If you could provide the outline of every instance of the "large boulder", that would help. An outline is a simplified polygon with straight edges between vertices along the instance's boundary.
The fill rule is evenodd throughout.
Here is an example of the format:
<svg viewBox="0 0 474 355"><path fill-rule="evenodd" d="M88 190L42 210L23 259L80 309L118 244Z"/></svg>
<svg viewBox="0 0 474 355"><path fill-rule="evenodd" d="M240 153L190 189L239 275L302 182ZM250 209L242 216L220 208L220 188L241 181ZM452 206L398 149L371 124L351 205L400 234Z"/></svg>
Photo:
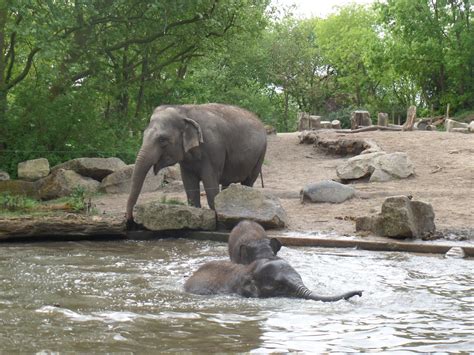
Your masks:
<svg viewBox="0 0 474 355"><path fill-rule="evenodd" d="M426 202L412 200L406 196L393 196L388 198L383 202L381 213L375 216L361 217L356 219L356 231L370 231L381 236L400 239L411 238L425 238L433 235L436 229L434 222L434 212L432 206Z"/></svg>
<svg viewBox="0 0 474 355"><path fill-rule="evenodd" d="M3 181L10 180L10 177L8 173L4 171L0 170L0 181Z"/></svg>
<svg viewBox="0 0 474 355"><path fill-rule="evenodd" d="M18 163L18 178L22 180L35 181L45 177L50 173L50 168L48 160L44 158L40 158L38 159L30 160Z"/></svg>
<svg viewBox="0 0 474 355"><path fill-rule="evenodd" d="M471 121L468 126L468 128L470 132L474 132L474 121Z"/></svg>
<svg viewBox="0 0 474 355"><path fill-rule="evenodd" d="M391 153L379 152L373 152L375 153L362 154L351 158L336 167L336 172L339 178L343 180L353 180L363 178L370 177L370 182L380 182L406 178L414 174L414 168L412 163L406 153L400 152Z"/></svg>
<svg viewBox="0 0 474 355"><path fill-rule="evenodd" d="M386 154L385 152L376 152L354 156L336 167L336 172L339 178L343 180L352 180L366 177L370 175L374 170L374 161L380 156Z"/></svg>
<svg viewBox="0 0 474 355"><path fill-rule="evenodd" d="M332 203L341 203L353 197L355 193L355 189L349 186L341 184L337 182L330 180L326 180L315 183L312 183L305 186L300 192L300 199L302 203L306 202L321 203L327 202Z"/></svg>
<svg viewBox="0 0 474 355"><path fill-rule="evenodd" d="M71 195L72 192L77 188L81 188L88 193L94 193L98 192L99 186L99 182L91 178L80 175L74 171L62 169L55 169L50 175L38 181L38 193L40 198L44 200L48 200Z"/></svg>
<svg viewBox="0 0 474 355"><path fill-rule="evenodd" d="M126 166L111 174L105 177L100 184L99 191L112 194L129 193L131 188L131 179L133 174L134 164ZM180 179L179 168L175 166L161 169L156 176L151 168L145 179L141 192L151 192L156 191L165 184L172 181Z"/></svg>
<svg viewBox="0 0 474 355"><path fill-rule="evenodd" d="M150 230L154 231L191 229L192 230L216 230L216 213L212 210L192 207L190 206L166 204L158 202L151 202L144 204L140 204L136 206L135 221Z"/></svg>
<svg viewBox="0 0 474 355"><path fill-rule="evenodd" d="M33 182L21 180L0 180L0 193L7 193L13 195L21 195L26 196L32 198L39 198L38 191L38 182Z"/></svg>
<svg viewBox="0 0 474 355"><path fill-rule="evenodd" d="M408 177L414 174L414 169L413 165L411 161L408 157L406 153L402 152L394 152L396 153L385 154L378 156L374 161L373 165L374 169L370 178L369 182L378 182L389 181L395 179L403 179Z"/></svg>
<svg viewBox="0 0 474 355"><path fill-rule="evenodd" d="M59 169L72 170L81 175L85 177L89 177L94 179L100 181L107 176L114 172L126 167L126 165L121 159L114 157L108 158L77 158L63 163L55 166L51 170L53 172Z"/></svg>
<svg viewBox="0 0 474 355"><path fill-rule="evenodd" d="M282 228L286 226L287 222L287 217L286 213L277 197L267 194L260 190L245 186L232 183L229 187L218 194L215 199L215 208L217 215L218 222L223 224L228 227L232 227L243 219L249 219L257 222L267 228Z"/></svg>

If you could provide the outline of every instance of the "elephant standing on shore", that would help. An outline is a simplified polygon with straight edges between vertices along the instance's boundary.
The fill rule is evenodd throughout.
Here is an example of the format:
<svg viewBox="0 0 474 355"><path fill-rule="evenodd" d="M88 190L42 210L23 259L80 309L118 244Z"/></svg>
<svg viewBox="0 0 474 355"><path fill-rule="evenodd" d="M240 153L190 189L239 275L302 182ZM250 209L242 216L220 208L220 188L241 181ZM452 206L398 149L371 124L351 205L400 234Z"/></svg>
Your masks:
<svg viewBox="0 0 474 355"><path fill-rule="evenodd" d="M261 298L276 297L289 297L328 302L332 302L344 299L346 300L356 295L361 296L363 291L351 291L339 295L327 296L317 295L305 286L300 275L289 263L284 260L279 258L273 259L258 259L247 265L233 263L229 261L215 261L209 262L201 266L185 283L184 288L186 292L203 295L218 294L237 294L246 297L257 297Z"/></svg>
<svg viewBox="0 0 474 355"><path fill-rule="evenodd" d="M136 159L132 180L132 185L126 208L126 217L128 222L133 222L133 211L147 173L152 166L155 174L162 168L179 163L183 182L188 201L193 206L200 207L200 181L202 181L206 192L209 207L214 209L214 199L219 191L219 184L225 187L233 183L241 183L251 188L259 175L266 152L267 142L265 127L254 114L248 111L234 106L219 104L205 104L203 105L170 105L160 106L155 109L144 132L142 145Z"/></svg>
<svg viewBox="0 0 474 355"><path fill-rule="evenodd" d="M230 258L232 262L240 264L249 264L258 259L270 259L275 258L282 245L278 239L268 237L263 227L259 224L250 220L242 220L231 230L228 241L228 249Z"/></svg>

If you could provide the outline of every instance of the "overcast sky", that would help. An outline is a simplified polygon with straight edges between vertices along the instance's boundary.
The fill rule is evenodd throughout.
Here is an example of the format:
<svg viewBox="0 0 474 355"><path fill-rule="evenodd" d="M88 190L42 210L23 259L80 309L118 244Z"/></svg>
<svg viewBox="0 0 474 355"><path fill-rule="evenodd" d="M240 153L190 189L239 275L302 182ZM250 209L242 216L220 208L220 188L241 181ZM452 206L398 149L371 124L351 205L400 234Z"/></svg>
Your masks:
<svg viewBox="0 0 474 355"><path fill-rule="evenodd" d="M288 6L294 4L296 5L296 9L295 14L298 17L326 17L329 13L333 12L333 7L346 5L350 3L366 4L373 3L375 0L272 0L272 5L279 5Z"/></svg>

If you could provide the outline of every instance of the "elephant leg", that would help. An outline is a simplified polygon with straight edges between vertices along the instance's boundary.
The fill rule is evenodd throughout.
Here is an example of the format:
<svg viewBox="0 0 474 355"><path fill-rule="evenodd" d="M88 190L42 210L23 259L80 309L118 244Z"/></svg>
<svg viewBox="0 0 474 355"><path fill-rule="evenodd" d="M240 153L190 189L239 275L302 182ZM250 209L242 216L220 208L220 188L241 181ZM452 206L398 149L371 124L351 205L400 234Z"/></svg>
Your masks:
<svg viewBox="0 0 474 355"><path fill-rule="evenodd" d="M253 187L254 184L258 177L261 172L265 154L262 154L257 163L247 178L243 181L242 180L242 185ZM263 186L263 177L262 179L262 188Z"/></svg>
<svg viewBox="0 0 474 355"><path fill-rule="evenodd" d="M205 191L206 191L207 199L209 207L214 210L215 209L214 202L215 196L220 192L219 185L219 181L218 177L215 176L215 174L209 173L205 173L202 178L203 183Z"/></svg>
<svg viewBox="0 0 474 355"><path fill-rule="evenodd" d="M181 168L182 179L186 194L189 205L199 208L201 207L200 196L200 187L199 183L200 181L198 177L194 174L187 171Z"/></svg>

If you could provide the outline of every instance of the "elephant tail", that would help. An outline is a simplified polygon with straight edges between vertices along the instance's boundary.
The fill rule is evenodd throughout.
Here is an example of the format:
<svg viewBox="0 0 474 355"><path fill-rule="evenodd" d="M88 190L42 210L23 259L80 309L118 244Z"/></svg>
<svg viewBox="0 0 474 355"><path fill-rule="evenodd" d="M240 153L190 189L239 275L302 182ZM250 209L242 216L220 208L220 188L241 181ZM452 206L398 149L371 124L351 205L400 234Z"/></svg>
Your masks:
<svg viewBox="0 0 474 355"><path fill-rule="evenodd" d="M350 291L339 295L331 296L321 296L314 293L305 286L300 284L296 291L296 297L300 298L325 302L333 302L338 301L343 299L347 300L352 297L357 295L357 296L361 297L363 291L357 290L359 291Z"/></svg>
<svg viewBox="0 0 474 355"><path fill-rule="evenodd" d="M262 168L260 171L261 184L262 188L264 188L264 184L263 175Z"/></svg>

